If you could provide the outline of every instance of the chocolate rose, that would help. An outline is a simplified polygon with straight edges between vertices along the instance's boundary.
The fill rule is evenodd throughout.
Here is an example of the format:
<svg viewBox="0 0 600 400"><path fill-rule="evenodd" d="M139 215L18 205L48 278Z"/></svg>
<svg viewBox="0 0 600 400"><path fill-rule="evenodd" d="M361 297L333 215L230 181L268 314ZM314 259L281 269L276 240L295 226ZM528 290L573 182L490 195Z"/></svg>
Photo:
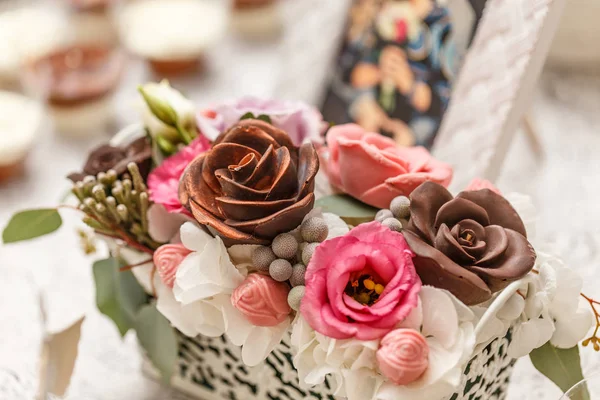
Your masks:
<svg viewBox="0 0 600 400"><path fill-rule="evenodd" d="M199 156L190 163L182 177L179 190L180 201L193 215L199 223L211 227L229 243L267 244L280 233L289 231L300 225L304 216L312 209L314 202L314 179L319 167L318 156L312 144L305 144L297 148L286 133L265 122L257 120L242 120L217 138L212 149Z"/></svg>
<svg viewBox="0 0 600 400"><path fill-rule="evenodd" d="M500 195L488 189L461 192L455 198L443 187L432 182L426 182L419 186L411 195L411 216L409 224L404 234L409 245L416 255L413 261L423 284L448 290L467 305L478 304L489 299L493 293L500 291L513 281L521 278L533 268L536 256L526 237L525 227L521 219L509 202Z"/></svg>
<svg viewBox="0 0 600 400"><path fill-rule="evenodd" d="M91 175L95 176L101 172L106 172L112 168L119 176L123 174L127 171L127 166L130 162L134 162L138 165L141 175L145 179L150 171L152 160L152 153L151 146L146 137L142 137L123 147L117 147L109 145L102 145L93 150L89 155L82 172L72 173L68 177L71 181L76 182L83 180L86 176Z"/></svg>

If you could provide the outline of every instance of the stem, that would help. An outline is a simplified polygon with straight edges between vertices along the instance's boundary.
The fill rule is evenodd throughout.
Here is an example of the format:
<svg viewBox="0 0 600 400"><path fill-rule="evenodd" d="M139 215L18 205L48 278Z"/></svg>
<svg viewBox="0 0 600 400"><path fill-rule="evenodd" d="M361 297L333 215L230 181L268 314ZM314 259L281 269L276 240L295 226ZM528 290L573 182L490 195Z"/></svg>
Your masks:
<svg viewBox="0 0 600 400"><path fill-rule="evenodd" d="M152 262L153 260L154 259L149 259L144 261L143 261L135 264L124 266L119 269L121 273L122 272L129 271L136 267L138 267Z"/></svg>
<svg viewBox="0 0 600 400"><path fill-rule="evenodd" d="M190 135L185 128L183 128L179 122L177 122L175 127L185 144L188 145L191 143L192 139Z"/></svg>

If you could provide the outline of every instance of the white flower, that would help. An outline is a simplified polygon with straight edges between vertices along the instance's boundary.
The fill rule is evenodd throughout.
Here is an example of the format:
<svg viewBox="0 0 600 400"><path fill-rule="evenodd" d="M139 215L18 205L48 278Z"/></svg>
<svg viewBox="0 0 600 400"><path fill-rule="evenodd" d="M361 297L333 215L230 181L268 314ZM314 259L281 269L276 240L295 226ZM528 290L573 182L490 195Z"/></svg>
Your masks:
<svg viewBox="0 0 600 400"><path fill-rule="evenodd" d="M193 252L182 261L177 271L173 291L166 287L160 282L155 281L158 300L157 308L175 327L188 336L193 337L199 334L212 337L217 337L225 334L234 345L242 346L242 360L249 366L257 365L267 357L273 349L282 339L290 324L289 318L274 327L261 327L253 325L232 305L231 298L232 293L244 280L247 274L246 266L251 253L251 246L237 248L237 259L242 262L239 267L233 264L227 249L219 237L213 237L193 223L188 222L181 226L180 233L182 244Z"/></svg>
<svg viewBox="0 0 600 400"><path fill-rule="evenodd" d="M175 113L179 124L190 132L191 128L195 128L195 107L193 103L182 95L179 91L173 89L167 81L163 80L161 83L147 83L142 86L142 90L149 96L157 100L157 104L171 108ZM153 137L160 136L170 140L179 138L179 134L175 128L166 124L154 115L147 104L144 104L142 117L145 126Z"/></svg>
<svg viewBox="0 0 600 400"><path fill-rule="evenodd" d="M388 382L377 370L375 354L379 346L379 341L339 340L328 338L314 331L303 318L299 317L293 325L292 338L292 346L296 353L294 360L294 364L298 371L301 384L312 386L323 382L326 375L332 375L336 384L336 395L345 396L350 400L367 400L371 399L386 400L418 399L435 400L452 393L460 384L462 374L466 364L472 356L475 340L473 321L474 313L447 291L425 286L420 292L418 305L409 316L399 327L419 330L426 338L430 349L428 370L417 381L405 386L398 386Z"/></svg>
<svg viewBox="0 0 600 400"><path fill-rule="evenodd" d="M559 258L538 251L535 268L540 274L530 274L526 294L524 311L521 317L522 322L514 327L513 339L507 353L512 357L520 357L528 354L534 349L540 347L549 341L553 345L560 348L569 348L574 346L583 338L590 328L593 322L591 311L581 300L580 293L582 286L582 280L577 273L565 266Z"/></svg>

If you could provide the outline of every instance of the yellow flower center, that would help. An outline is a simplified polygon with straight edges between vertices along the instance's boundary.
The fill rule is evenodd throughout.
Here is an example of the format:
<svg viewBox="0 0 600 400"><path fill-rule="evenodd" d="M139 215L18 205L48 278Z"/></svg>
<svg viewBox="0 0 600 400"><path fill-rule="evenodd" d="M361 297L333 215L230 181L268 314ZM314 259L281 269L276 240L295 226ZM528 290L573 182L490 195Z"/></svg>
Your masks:
<svg viewBox="0 0 600 400"><path fill-rule="evenodd" d="M366 305L370 306L376 303L385 288L384 284L378 283L372 276L364 274L360 276L358 279L352 280L346 285L345 293L360 303Z"/></svg>

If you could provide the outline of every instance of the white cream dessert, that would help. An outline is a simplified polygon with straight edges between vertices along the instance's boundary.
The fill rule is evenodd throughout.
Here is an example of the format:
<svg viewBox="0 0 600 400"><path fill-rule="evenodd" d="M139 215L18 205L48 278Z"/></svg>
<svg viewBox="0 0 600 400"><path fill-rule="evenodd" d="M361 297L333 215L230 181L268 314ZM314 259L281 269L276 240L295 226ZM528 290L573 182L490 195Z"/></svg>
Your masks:
<svg viewBox="0 0 600 400"><path fill-rule="evenodd" d="M9 7L12 2L8 2L6 6L0 3L0 82L14 82L18 80L20 69L25 61L41 56L61 45L67 40L67 32L68 28L65 15L51 7L38 5L20 6Z"/></svg>
<svg viewBox="0 0 600 400"><path fill-rule="evenodd" d="M33 145L43 121L43 110L40 104L26 97L12 92L0 91L0 134L0 183L1 183L23 172L26 157Z"/></svg>
<svg viewBox="0 0 600 400"><path fill-rule="evenodd" d="M282 28L281 17L279 13L279 5L277 0L234 0L234 11L232 21L233 28L239 33L253 37L264 37L278 34Z"/></svg>
<svg viewBox="0 0 600 400"><path fill-rule="evenodd" d="M199 67L201 59L206 50L220 39L225 31L227 23L227 8L223 2L216 0L139 0L124 6L119 19L119 26L125 46L133 53L145 58L158 74L173 74L187 71Z"/></svg>

